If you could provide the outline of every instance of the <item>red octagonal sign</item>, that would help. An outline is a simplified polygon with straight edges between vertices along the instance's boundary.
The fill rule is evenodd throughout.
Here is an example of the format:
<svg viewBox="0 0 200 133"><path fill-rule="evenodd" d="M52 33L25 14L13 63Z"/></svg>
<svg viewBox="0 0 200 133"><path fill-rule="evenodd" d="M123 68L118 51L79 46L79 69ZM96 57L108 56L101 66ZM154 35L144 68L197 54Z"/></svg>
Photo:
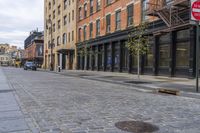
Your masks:
<svg viewBox="0 0 200 133"><path fill-rule="evenodd" d="M192 20L200 20L200 0L196 0L198 1L194 1L190 4L192 4L192 10L191 14L192 16Z"/></svg>

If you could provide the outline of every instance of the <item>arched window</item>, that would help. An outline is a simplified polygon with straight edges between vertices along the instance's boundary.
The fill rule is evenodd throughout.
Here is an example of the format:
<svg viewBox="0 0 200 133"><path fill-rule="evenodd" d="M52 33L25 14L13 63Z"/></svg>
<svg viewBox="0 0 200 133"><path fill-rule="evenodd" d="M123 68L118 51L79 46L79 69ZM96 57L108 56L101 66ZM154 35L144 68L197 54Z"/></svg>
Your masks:
<svg viewBox="0 0 200 133"><path fill-rule="evenodd" d="M63 42L61 42L65 45L67 41L67 34L65 32L63 35Z"/></svg>
<svg viewBox="0 0 200 133"><path fill-rule="evenodd" d="M58 36L57 39L57 46L61 45L60 44L60 36Z"/></svg>

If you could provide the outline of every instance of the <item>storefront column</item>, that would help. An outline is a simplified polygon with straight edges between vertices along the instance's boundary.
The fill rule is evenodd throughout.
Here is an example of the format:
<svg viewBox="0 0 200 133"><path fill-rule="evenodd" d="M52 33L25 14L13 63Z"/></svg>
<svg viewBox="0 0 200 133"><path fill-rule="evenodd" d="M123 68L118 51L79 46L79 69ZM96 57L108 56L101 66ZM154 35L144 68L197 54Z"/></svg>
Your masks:
<svg viewBox="0 0 200 133"><path fill-rule="evenodd" d="M98 44L96 48L97 54L97 70L98 72L100 67L99 64L100 66L99 59L99 53L100 49L99 51L100 48Z"/></svg>
<svg viewBox="0 0 200 133"><path fill-rule="evenodd" d="M122 72L122 43L123 42L119 41L118 40L117 45L119 45L119 56L118 69L119 72Z"/></svg>
<svg viewBox="0 0 200 133"><path fill-rule="evenodd" d="M159 37L158 36L154 36L153 52L154 57L153 60L153 71L154 75L158 75L158 67L159 63L158 65L159 55L159 44L158 46L159 41Z"/></svg>
<svg viewBox="0 0 200 133"><path fill-rule="evenodd" d="M195 43L196 37L196 27L194 26L193 25L190 29L190 50L189 65L189 76L194 77L196 72L196 41Z"/></svg>
<svg viewBox="0 0 200 133"><path fill-rule="evenodd" d="M114 59L115 61L114 57L115 59L114 54L114 48L113 44L114 46L113 42L110 42L110 44L107 44L111 46L111 62L110 71L113 72L114 70Z"/></svg>
<svg viewBox="0 0 200 133"><path fill-rule="evenodd" d="M103 52L104 50L103 55L103 71L106 71L106 56L107 52L106 48L106 44L103 44Z"/></svg>
<svg viewBox="0 0 200 133"><path fill-rule="evenodd" d="M176 64L175 66L176 60L176 33L172 31L170 34L170 42L171 40L170 47L170 54L169 67L169 71L171 76L174 76L175 74L175 68Z"/></svg>

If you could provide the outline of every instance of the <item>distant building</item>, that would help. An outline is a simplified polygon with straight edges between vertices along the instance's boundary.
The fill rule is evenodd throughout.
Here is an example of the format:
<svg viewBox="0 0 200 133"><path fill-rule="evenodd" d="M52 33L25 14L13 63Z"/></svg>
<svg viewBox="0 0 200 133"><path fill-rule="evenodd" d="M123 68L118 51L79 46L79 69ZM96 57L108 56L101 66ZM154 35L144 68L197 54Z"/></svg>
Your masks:
<svg viewBox="0 0 200 133"><path fill-rule="evenodd" d="M9 44L0 44L0 54L8 53L7 52L10 46Z"/></svg>
<svg viewBox="0 0 200 133"><path fill-rule="evenodd" d="M42 67L41 66L43 62L43 49L44 43L43 32L34 31L32 32L31 32L29 36L28 36L24 42L25 56L25 60L29 61L33 61L37 63L38 67Z"/></svg>
<svg viewBox="0 0 200 133"><path fill-rule="evenodd" d="M11 63L11 56L8 54L0 54L0 66L9 66Z"/></svg>

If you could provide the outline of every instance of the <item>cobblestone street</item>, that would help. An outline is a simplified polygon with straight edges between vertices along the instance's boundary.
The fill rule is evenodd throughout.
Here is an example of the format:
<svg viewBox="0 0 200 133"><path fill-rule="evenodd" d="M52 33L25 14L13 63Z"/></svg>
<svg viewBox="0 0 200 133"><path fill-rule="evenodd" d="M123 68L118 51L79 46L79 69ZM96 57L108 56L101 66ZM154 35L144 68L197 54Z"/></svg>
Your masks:
<svg viewBox="0 0 200 133"><path fill-rule="evenodd" d="M13 92L18 102L27 122L31 132L51 133L128 133L115 127L115 123L121 121L134 120L147 122L157 126L159 129L156 133L199 133L200 129L200 100L198 99L178 96L156 94L145 92L140 92L130 88L130 87L117 84L107 83L98 81L79 78L38 71L24 71L23 69L9 68L0 68L2 69L10 85L15 91Z"/></svg>

